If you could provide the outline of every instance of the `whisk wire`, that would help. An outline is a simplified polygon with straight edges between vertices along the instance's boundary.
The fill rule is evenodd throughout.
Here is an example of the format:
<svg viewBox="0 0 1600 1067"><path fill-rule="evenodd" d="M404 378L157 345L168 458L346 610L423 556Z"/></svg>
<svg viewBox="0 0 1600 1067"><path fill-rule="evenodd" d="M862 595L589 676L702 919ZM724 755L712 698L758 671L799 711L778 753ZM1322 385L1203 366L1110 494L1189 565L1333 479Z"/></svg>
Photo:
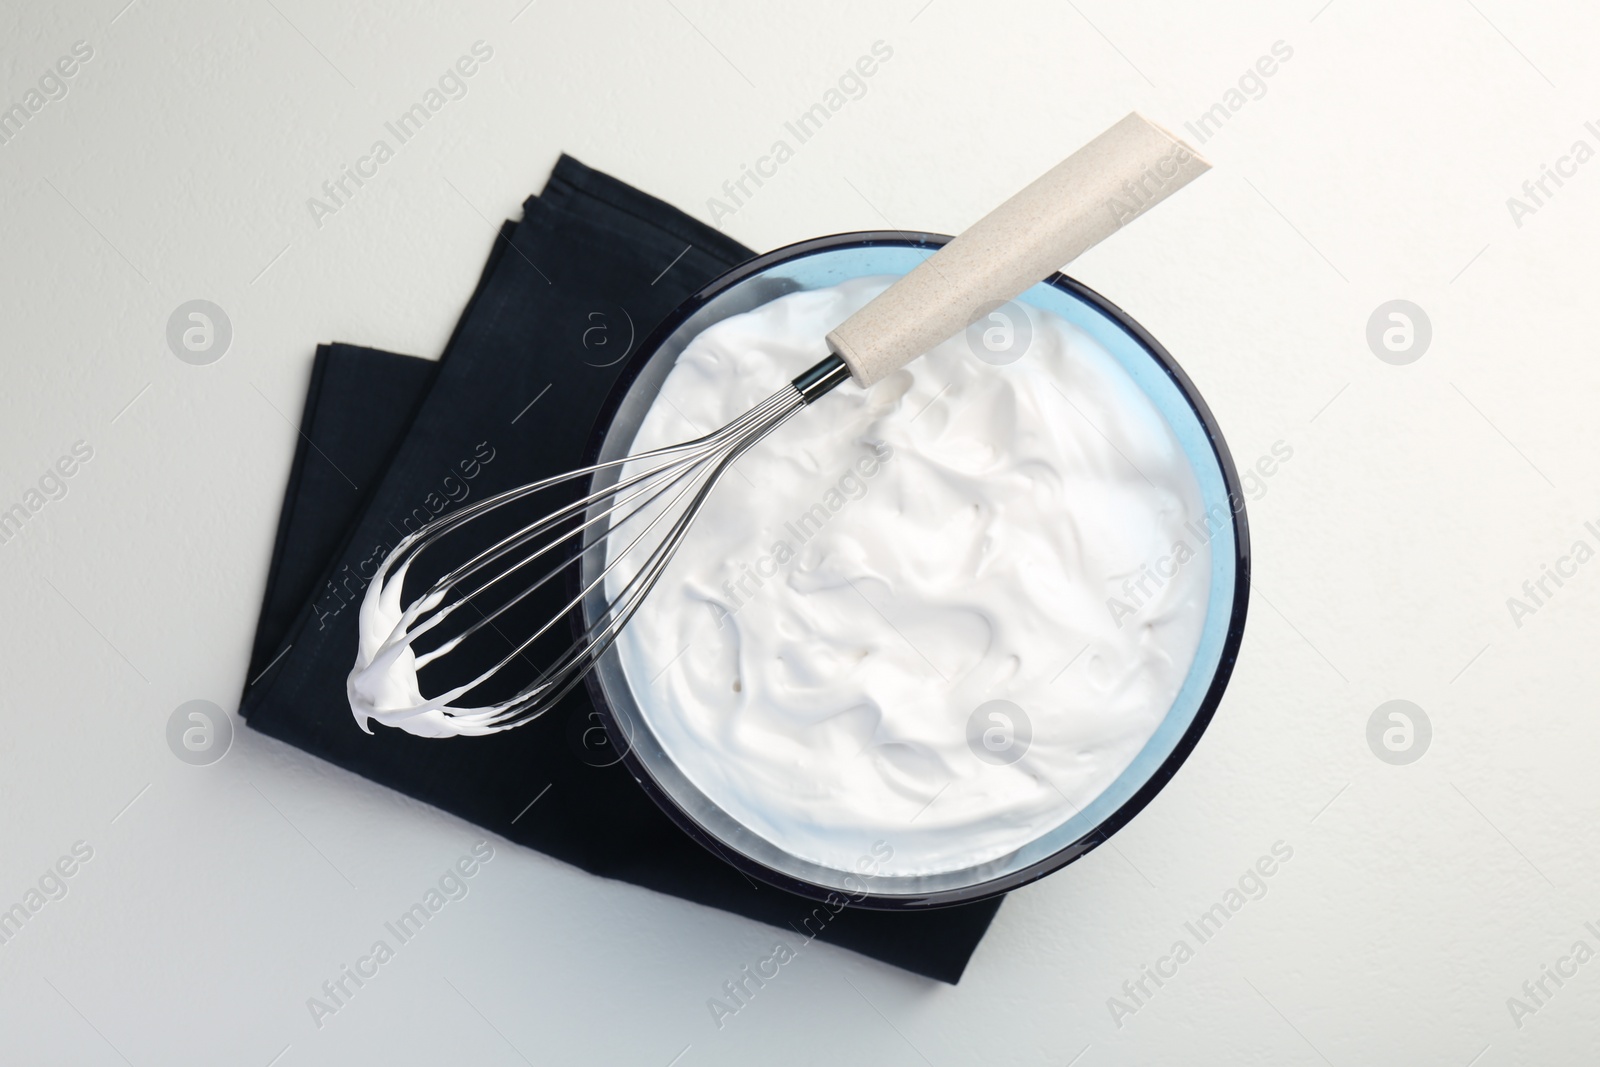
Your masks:
<svg viewBox="0 0 1600 1067"><path fill-rule="evenodd" d="M633 575L550 669L491 721L502 729L531 720L550 708L582 681L592 663L610 649L671 561L677 547L691 527L701 504L732 465L761 438L791 417L804 405L796 394L791 403L768 412L754 435L736 442L719 458L694 498L680 514L639 572ZM618 553L568 606L569 611L602 582L627 552ZM657 520L671 512L670 506Z"/></svg>
<svg viewBox="0 0 1600 1067"><path fill-rule="evenodd" d="M489 513L582 478L594 483L615 470L615 481L595 488L501 537L433 580L421 595L404 604L383 642L364 662L375 668L387 668L406 655L413 673L442 658L488 626L505 638L496 622L555 578L588 559L590 576L564 605L524 638L506 638L511 650L472 678L436 696L402 708L381 708L387 716L405 719L435 711L483 733L527 723L560 701L612 645L661 577L707 497L740 457L815 397L797 380L714 432L682 443L596 464L508 490L440 517L404 538L373 578L368 600L391 597L395 607L409 568L420 556L457 530ZM456 707L455 702L491 681L602 588L648 546L648 553L635 571L619 583L563 652L510 698L478 707ZM479 616L425 651L416 643L468 604ZM553 563L535 578L487 604L481 601L543 558ZM350 681L353 704L363 666L360 662ZM617 541L622 527L629 527L626 544ZM604 559L591 556L602 549L610 552Z"/></svg>

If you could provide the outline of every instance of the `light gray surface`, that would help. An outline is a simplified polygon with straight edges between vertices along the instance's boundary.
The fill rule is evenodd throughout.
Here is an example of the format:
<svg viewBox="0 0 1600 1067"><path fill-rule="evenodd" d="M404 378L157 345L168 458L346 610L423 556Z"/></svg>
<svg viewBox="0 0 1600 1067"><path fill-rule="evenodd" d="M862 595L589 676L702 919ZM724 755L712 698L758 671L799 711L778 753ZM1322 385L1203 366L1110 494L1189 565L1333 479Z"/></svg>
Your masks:
<svg viewBox="0 0 1600 1067"><path fill-rule="evenodd" d="M1579 539L1598 547L1593 296L1600 162L1588 160L1517 220L1506 201L1580 139L1600 148L1594 9L1481 1L1177 4L900 2L873 6L657 2L328 5L299 0L28 5L0 10L0 100L15 101L81 39L95 54L0 153L0 507L10 507L81 439L94 455L0 552L4 743L0 905L10 906L79 840L94 854L0 951L0 1031L8 1064L707 1063L1550 1064L1594 1058L1600 963L1588 962L1518 1026L1506 1002L1580 940L1599 950L1592 817L1597 802L1594 639L1600 563L1587 562L1518 626L1506 602ZM1178 356L1213 407L1242 466L1291 447L1250 506L1258 580L1238 672L1214 726L1173 784L1107 848L1008 901L957 989L813 944L719 1032L705 1002L776 936L757 924L581 874L505 844L453 902L319 1030L306 1003L481 837L474 829L242 729L220 763L186 766L167 747L168 717L190 699L236 704L314 344L334 338L433 356L441 349L494 233L564 150L698 213L879 39L894 56L722 226L758 249L837 230L892 226L954 232L1133 107L1182 134L1279 40L1294 51L1201 149L1217 170L1079 263L1074 272L1139 318ZM495 55L348 204L316 227L305 204L478 39ZM195 367L167 349L168 316L194 298L223 307L234 335L222 360ZM1396 767L1368 748L1368 718L1390 699L1415 701L1433 725L1424 758ZM1368 350L1368 317L1395 298L1426 309L1432 343L1417 361L1397 366ZM1279 840L1294 857L1204 945L1184 929ZM1182 937L1195 954L1119 1028L1107 1000Z"/></svg>

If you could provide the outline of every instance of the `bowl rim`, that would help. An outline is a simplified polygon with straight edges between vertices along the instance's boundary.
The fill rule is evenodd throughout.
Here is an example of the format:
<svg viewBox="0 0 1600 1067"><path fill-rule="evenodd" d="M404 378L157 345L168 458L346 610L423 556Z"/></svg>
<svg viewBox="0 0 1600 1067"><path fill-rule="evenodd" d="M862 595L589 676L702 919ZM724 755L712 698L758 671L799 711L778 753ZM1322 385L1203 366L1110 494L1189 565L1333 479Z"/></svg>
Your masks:
<svg viewBox="0 0 1600 1067"><path fill-rule="evenodd" d="M808 882L772 868L737 851L705 827L660 784L630 744L618 745L620 760L637 783L671 821L705 849L744 874L806 899L870 910L918 911L972 903L997 897L1054 873L1101 845L1142 811L1178 772L1209 726L1232 676L1243 636L1249 598L1251 557L1245 495L1233 459L1213 413L1179 363L1141 324L1093 289L1059 271L1041 280L1096 308L1132 337L1170 378L1197 417L1217 461L1230 502L1235 548L1235 584L1233 602L1218 664L1190 724L1165 759L1132 795L1083 836L1033 863L1003 875L966 886L920 894L845 893L839 889ZM780 264L819 253L852 247L889 246L936 249L954 238L932 232L860 231L810 238L753 257L712 279L668 314L627 358L597 416L585 453L584 466L597 462L611 425L635 381L669 336L701 308L731 288ZM584 686L610 738L626 737L596 671L588 673ZM574 630L584 627L582 606L573 615Z"/></svg>

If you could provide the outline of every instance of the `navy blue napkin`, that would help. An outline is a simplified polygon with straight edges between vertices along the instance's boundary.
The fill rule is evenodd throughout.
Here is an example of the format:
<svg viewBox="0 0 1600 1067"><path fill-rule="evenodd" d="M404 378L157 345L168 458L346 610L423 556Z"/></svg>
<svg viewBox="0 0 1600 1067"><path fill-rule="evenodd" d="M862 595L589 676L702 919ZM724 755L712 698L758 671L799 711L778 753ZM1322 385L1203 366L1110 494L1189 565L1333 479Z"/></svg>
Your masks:
<svg viewBox="0 0 1600 1067"><path fill-rule="evenodd" d="M543 193L526 201L523 220L501 227L476 290L439 362L335 343L317 350L241 709L251 727L579 868L757 919L790 933L814 930L813 902L750 880L687 837L650 801L602 742L588 694L580 686L546 716L508 733L485 738L423 739L380 726L369 736L357 727L346 703L345 682L357 644L356 618L367 578L400 536L444 510L578 465L602 404L628 354L680 301L752 252L663 203L568 157L561 158ZM1000 905L997 900L925 912L889 913L846 908L823 925L817 938L941 981L956 982Z"/></svg>

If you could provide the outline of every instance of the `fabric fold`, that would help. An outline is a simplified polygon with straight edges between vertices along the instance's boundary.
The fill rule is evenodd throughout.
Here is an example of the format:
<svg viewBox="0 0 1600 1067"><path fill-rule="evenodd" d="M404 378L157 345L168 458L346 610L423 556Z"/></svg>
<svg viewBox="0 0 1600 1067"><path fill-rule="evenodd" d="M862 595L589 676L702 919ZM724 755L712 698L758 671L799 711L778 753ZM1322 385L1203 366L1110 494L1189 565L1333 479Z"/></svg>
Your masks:
<svg viewBox="0 0 1600 1067"><path fill-rule="evenodd" d="M785 940L814 937L941 981L956 982L998 908L998 900L926 912L837 912L749 879L680 832L611 756L592 744L597 714L581 686L541 719L499 736L429 740L382 728L368 736L357 727L345 701L345 681L357 644L356 617L367 580L398 539L444 510L576 466L621 366L659 321L705 283L753 253L649 195L563 155L542 194L526 201L522 221L502 227L468 306L438 363L336 343L318 348L240 712L253 728L591 873L624 881L768 923Z"/></svg>

